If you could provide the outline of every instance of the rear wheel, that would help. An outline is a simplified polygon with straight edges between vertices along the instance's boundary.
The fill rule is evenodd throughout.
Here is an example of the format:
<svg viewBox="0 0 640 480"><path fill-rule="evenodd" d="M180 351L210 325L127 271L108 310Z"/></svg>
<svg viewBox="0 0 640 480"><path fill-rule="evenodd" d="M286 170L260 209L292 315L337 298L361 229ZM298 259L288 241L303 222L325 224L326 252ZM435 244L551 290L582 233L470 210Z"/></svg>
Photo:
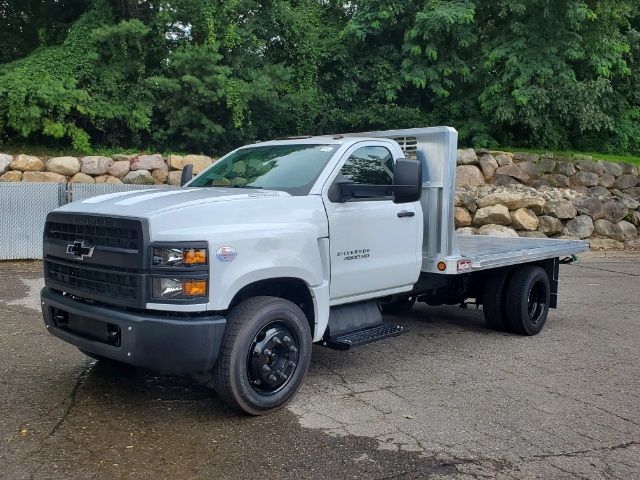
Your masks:
<svg viewBox="0 0 640 480"><path fill-rule="evenodd" d="M302 310L290 301L275 297L260 296L247 299L234 308L228 315L227 324L218 360L212 372L213 386L220 398L231 407L253 415L262 415L276 410L284 406L292 397L299 387L310 363L312 337L309 324Z"/></svg>
<svg viewBox="0 0 640 480"><path fill-rule="evenodd" d="M506 315L505 308L505 286L512 269L506 268L493 271L489 273L484 287L482 300L483 306L483 311L486 323L489 328L494 330L503 331L507 329L505 319Z"/></svg>
<svg viewBox="0 0 640 480"><path fill-rule="evenodd" d="M401 314L409 312L414 305L416 301L416 296L407 296L405 297L401 297L388 302L381 302L380 304L381 308L384 313L393 314Z"/></svg>
<svg viewBox="0 0 640 480"><path fill-rule="evenodd" d="M550 301L550 283L546 271L540 267L527 265L516 269L510 279L506 294L507 299L506 310L508 325L509 329L515 333L532 336L537 334L542 330L547 318Z"/></svg>

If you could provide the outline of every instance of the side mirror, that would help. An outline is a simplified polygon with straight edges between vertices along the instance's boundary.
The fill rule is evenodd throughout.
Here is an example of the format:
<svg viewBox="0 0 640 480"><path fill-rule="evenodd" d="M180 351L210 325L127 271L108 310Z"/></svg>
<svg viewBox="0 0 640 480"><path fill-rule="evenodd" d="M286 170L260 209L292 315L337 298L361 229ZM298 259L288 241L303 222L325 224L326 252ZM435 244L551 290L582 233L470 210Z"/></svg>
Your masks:
<svg viewBox="0 0 640 480"><path fill-rule="evenodd" d="M393 202L398 204L414 202L420 200L422 192L422 166L421 161L405 159L396 160L393 179Z"/></svg>
<svg viewBox="0 0 640 480"><path fill-rule="evenodd" d="M193 178L193 165L191 164L186 164L188 165L184 165L181 176L180 186L183 186Z"/></svg>

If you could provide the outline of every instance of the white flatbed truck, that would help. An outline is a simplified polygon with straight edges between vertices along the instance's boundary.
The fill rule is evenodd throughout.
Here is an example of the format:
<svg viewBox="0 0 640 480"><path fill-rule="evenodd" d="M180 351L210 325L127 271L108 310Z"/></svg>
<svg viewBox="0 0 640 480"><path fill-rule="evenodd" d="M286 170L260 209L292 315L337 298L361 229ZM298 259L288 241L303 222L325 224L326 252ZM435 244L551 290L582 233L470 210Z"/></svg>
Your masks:
<svg viewBox="0 0 640 480"><path fill-rule="evenodd" d="M472 299L483 307L488 327L533 336L543 328L550 307L556 308L560 260L588 249L587 241L463 236L454 233L454 205L457 132L448 126L327 136L289 138L245 146L229 153L193 179L187 166L183 189L118 192L71 203L49 213L44 232L45 287L41 295L45 325L50 332L95 358L118 361L161 371L204 375L227 405L256 416L281 408L297 391L310 363L312 343L343 350L403 333L404 326L384 323L381 312L406 312L416 303L460 305Z"/></svg>

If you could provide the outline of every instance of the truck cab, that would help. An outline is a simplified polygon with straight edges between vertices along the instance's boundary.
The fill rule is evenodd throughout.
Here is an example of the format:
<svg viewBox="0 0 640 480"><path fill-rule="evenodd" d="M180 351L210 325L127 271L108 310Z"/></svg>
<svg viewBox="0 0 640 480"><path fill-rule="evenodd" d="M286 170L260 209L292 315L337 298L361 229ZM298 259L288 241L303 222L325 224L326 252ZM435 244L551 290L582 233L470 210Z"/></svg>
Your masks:
<svg viewBox="0 0 640 480"><path fill-rule="evenodd" d="M460 304L473 297L490 312L489 326L532 335L541 329L557 295L557 265L561 257L585 250L584 242L530 239L485 248L456 237L453 227L456 133L450 126L357 134L290 138L248 145L230 152L179 189L119 192L72 203L49 213L44 232L45 287L42 292L42 309L47 330L95 358L123 362L161 371L200 374L230 406L257 416L282 407L296 392L309 365L312 343L344 350L405 332L404 326L384 323L381 311L407 311L415 302ZM510 280L520 285L521 307L505 308L505 297L515 295Z"/></svg>

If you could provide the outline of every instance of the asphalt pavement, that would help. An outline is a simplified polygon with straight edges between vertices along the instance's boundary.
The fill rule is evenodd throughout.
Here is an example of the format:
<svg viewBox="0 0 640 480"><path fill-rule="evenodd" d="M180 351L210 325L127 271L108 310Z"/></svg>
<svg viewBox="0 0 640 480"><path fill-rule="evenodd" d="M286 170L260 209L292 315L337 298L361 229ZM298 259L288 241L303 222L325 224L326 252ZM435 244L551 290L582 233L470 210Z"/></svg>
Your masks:
<svg viewBox="0 0 640 480"><path fill-rule="evenodd" d="M290 406L274 414L252 419L229 410L211 392L188 377L164 376L131 367L106 365L89 358L46 332L38 308L42 266L40 262L0 263L0 479L225 479L308 478L325 480L346 478L523 479L535 478L640 479L640 256L621 256L590 258L561 269L560 303L540 335L528 338L485 330L481 311L474 308L416 306L407 317L387 317L410 326L408 334L343 353L314 346L311 369L302 388Z"/></svg>

